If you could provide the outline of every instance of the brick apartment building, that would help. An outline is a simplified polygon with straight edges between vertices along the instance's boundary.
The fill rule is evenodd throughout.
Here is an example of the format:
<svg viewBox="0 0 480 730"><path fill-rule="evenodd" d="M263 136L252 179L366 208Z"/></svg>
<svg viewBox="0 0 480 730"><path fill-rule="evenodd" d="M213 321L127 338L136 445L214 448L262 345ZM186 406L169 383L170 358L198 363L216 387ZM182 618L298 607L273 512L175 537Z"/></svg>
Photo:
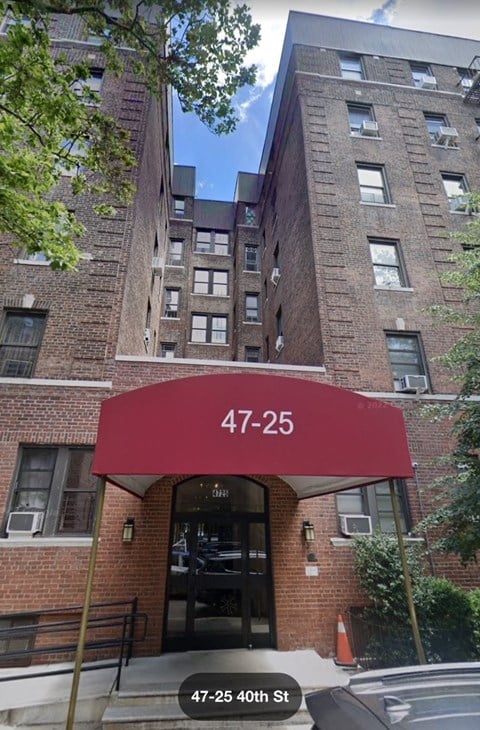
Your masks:
<svg viewBox="0 0 480 730"><path fill-rule="evenodd" d="M451 346L456 333L437 327L426 308L459 300L459 292L442 284L440 277L458 244L447 236L469 220L462 193L480 189L479 142L480 119L474 70L480 42L301 13L290 14L259 174L239 173L234 202L195 199L195 168L172 165L169 96L153 101L140 81L128 71L119 79L105 72L95 39L86 38L80 24L57 19L56 44L95 68L103 105L130 130L138 159L136 199L110 220L89 218L89 200L66 198L89 232L79 244L86 254L76 273L53 272L44 260L23 258L4 241L0 251L0 515L1 615L82 603L90 548L98 474L108 477L93 600L125 600L137 595L140 609L149 614L147 652L232 646L313 647L326 657L333 651L336 614L364 601L353 574L350 531L394 530L387 478L395 478L406 534L434 505L432 482L441 471L440 458L452 448L447 426L428 422L422 406L454 398L454 386L435 358ZM465 586L478 585L478 577L452 559L431 555L433 570ZM135 525L133 541L122 540L124 523ZM409 451L405 447L400 413L405 420Z"/></svg>

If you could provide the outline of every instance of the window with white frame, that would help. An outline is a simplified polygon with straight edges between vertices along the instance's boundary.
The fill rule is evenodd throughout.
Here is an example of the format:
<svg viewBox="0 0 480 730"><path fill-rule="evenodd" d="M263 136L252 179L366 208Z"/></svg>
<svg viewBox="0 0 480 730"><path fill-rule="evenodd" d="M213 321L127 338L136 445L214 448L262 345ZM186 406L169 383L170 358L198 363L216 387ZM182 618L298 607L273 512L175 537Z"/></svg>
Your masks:
<svg viewBox="0 0 480 730"><path fill-rule="evenodd" d="M17 310L5 311L0 334L0 377L7 377L32 378L45 327L46 317L45 313Z"/></svg>
<svg viewBox="0 0 480 730"><path fill-rule="evenodd" d="M338 515L370 515L373 529L386 533L395 533L396 529L394 521L393 510L388 480L366 487L354 488L336 494L337 511ZM405 484L402 480L395 480L395 488L400 509L402 532L407 533L411 527L410 522L408 502Z"/></svg>
<svg viewBox="0 0 480 730"><path fill-rule="evenodd" d="M162 342L160 346L160 357L164 359L171 359L175 358L176 348L176 343L172 342Z"/></svg>
<svg viewBox="0 0 480 730"><path fill-rule="evenodd" d="M76 95L85 97L85 100L90 103L98 103L100 99L100 92L103 84L104 74L104 70L100 68L91 68L89 71L89 76L85 79L77 79L73 84L72 89Z"/></svg>
<svg viewBox="0 0 480 730"><path fill-rule="evenodd" d="M177 288L165 288L165 305L164 316L168 318L177 318L179 311L179 306L180 290Z"/></svg>
<svg viewBox="0 0 480 730"><path fill-rule="evenodd" d="M444 189L448 199L450 210L453 212L466 212L468 207L468 196L467 198L468 188L464 175L458 174L442 173L442 178Z"/></svg>
<svg viewBox="0 0 480 730"><path fill-rule="evenodd" d="M259 293L249 293L247 292L245 296L245 318L247 322L260 322L259 309Z"/></svg>
<svg viewBox="0 0 480 730"><path fill-rule="evenodd" d="M373 107L370 105L365 104L347 103L348 114L349 118L350 130L352 135L359 136L365 122L374 122Z"/></svg>
<svg viewBox="0 0 480 730"><path fill-rule="evenodd" d="M167 265L172 266L183 266L184 260L184 239L176 238L171 238L169 241L169 245L167 259Z"/></svg>
<svg viewBox="0 0 480 730"><path fill-rule="evenodd" d="M216 230L212 230L198 229L196 232L196 238L195 251L198 253L210 253L220 255L228 255L229 251L229 236L228 232Z"/></svg>
<svg viewBox="0 0 480 730"><path fill-rule="evenodd" d="M24 446L20 449L19 460L11 496L9 512L43 512L44 516L41 534L45 536L60 535L86 535L91 534L93 527L97 489L97 479L92 475L93 449L89 448L61 446L55 447Z"/></svg>
<svg viewBox="0 0 480 730"><path fill-rule="evenodd" d="M396 333L386 333L387 344L395 390L400 389L400 382L403 377L407 375L427 375L425 362L422 345L418 334L394 332Z"/></svg>
<svg viewBox="0 0 480 730"><path fill-rule="evenodd" d="M181 218L185 216L185 198L181 197L175 196L173 200L173 207L174 217Z"/></svg>
<svg viewBox="0 0 480 730"><path fill-rule="evenodd" d="M386 183L385 174L383 166L361 164L357 164L357 171L360 190L360 195L362 203L379 204L386 204L390 202L390 198Z"/></svg>
<svg viewBox="0 0 480 730"><path fill-rule="evenodd" d="M228 294L228 272L216 270L195 268L194 270L193 285L193 293L226 297Z"/></svg>
<svg viewBox="0 0 480 730"><path fill-rule="evenodd" d="M368 238L376 286L398 288L407 286L405 271L401 257L398 241L394 241L385 239Z"/></svg>
<svg viewBox="0 0 480 730"><path fill-rule="evenodd" d="M365 78L361 57L353 54L340 54L339 58L340 62L341 76L347 79L361 80Z"/></svg>
<svg viewBox="0 0 480 730"><path fill-rule="evenodd" d="M211 314L195 314L192 315L191 342L196 343L227 344L227 316Z"/></svg>

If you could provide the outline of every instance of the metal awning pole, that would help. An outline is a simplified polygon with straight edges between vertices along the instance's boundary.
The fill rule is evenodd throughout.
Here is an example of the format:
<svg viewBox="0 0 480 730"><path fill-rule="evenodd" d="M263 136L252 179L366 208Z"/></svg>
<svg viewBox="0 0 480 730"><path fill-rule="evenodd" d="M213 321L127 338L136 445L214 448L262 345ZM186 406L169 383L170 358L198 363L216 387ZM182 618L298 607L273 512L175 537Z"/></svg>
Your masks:
<svg viewBox="0 0 480 730"><path fill-rule="evenodd" d="M416 649L419 664L426 664L426 658L420 635L415 607L413 599L413 594L411 581L401 524L399 504L398 503L398 496L396 492L394 480L390 478L389 483L390 493L397 536L398 544L403 575L408 609L412 628L412 632Z"/></svg>
<svg viewBox="0 0 480 730"><path fill-rule="evenodd" d="M65 730L74 730L74 724L76 707L86 636L93 584L98 546L105 494L105 489L106 481L104 477L98 478L97 498L92 547L91 547L86 585L75 662L68 712Z"/></svg>

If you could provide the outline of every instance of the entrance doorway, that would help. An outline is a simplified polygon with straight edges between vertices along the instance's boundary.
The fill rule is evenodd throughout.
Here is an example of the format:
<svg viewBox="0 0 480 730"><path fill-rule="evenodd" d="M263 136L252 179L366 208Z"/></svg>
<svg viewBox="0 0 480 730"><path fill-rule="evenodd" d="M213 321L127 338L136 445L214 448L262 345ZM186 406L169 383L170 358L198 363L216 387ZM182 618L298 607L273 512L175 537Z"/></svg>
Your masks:
<svg viewBox="0 0 480 730"><path fill-rule="evenodd" d="M206 648L269 647L274 645L272 612L273 606L269 538L265 488L250 480L239 477L210 476L191 479L178 486L175 494L171 533L169 578L168 582L164 642L164 650L171 651Z"/></svg>

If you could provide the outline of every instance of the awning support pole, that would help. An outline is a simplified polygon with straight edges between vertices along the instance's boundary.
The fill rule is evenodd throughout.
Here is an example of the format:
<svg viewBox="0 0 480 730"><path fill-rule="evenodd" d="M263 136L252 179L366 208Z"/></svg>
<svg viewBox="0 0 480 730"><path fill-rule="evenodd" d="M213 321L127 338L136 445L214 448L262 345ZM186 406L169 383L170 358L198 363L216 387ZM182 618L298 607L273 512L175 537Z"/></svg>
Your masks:
<svg viewBox="0 0 480 730"><path fill-rule="evenodd" d="M420 635L414 601L411 581L401 524L400 512L397 493L395 489L395 484L393 479L389 479L389 483L390 493L397 536L398 544L403 575L408 609L412 628L412 632L418 658L419 664L426 664L426 658Z"/></svg>
<svg viewBox="0 0 480 730"><path fill-rule="evenodd" d="M86 637L95 569L99 541L99 537L105 496L105 487L106 481L104 477L98 478L97 499L92 545L90 554L86 586L78 640L72 684L67 718L65 730L74 730L74 725L76 706Z"/></svg>

